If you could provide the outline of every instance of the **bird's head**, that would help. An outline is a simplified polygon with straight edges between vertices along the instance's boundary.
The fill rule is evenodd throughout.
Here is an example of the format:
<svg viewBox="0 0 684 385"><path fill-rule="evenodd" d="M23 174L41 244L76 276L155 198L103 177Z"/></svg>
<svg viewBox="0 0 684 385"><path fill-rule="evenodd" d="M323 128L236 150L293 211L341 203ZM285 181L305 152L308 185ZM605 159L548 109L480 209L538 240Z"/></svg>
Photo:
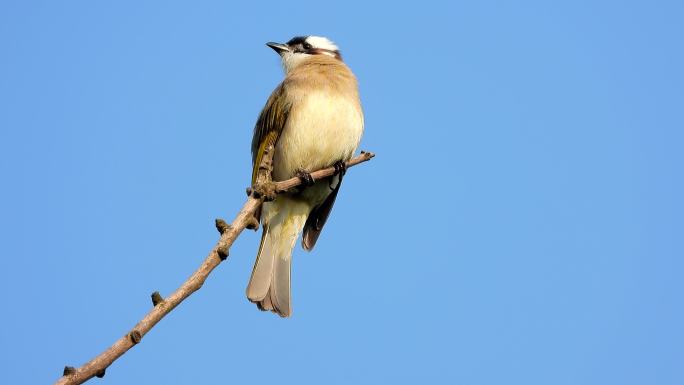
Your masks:
<svg viewBox="0 0 684 385"><path fill-rule="evenodd" d="M265 44L280 54L285 72L287 73L301 63L303 60L312 55L326 55L337 59L342 60L338 47L331 41L325 37L315 36L298 36L293 38L286 43L280 43L270 42Z"/></svg>

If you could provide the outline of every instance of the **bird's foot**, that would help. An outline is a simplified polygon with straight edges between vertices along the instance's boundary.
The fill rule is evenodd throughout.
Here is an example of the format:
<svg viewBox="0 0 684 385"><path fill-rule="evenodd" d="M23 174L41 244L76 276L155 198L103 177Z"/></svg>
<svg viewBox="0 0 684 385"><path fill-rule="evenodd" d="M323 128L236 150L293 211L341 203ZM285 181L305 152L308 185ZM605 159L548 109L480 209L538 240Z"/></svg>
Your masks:
<svg viewBox="0 0 684 385"><path fill-rule="evenodd" d="M252 187L247 189L247 194L252 196L257 199L262 199L266 202L275 200L277 194L276 192L275 183L271 182L267 182L263 183L258 183Z"/></svg>
<svg viewBox="0 0 684 385"><path fill-rule="evenodd" d="M311 174L303 170L299 170L296 174L296 175L302 182L302 186L306 187L314 185L315 181Z"/></svg>
<svg viewBox="0 0 684 385"><path fill-rule="evenodd" d="M345 162L341 160L336 162L335 162L333 166L336 172L332 175L340 175L340 177L343 177L346 173L347 169L346 162Z"/></svg>
<svg viewBox="0 0 684 385"><path fill-rule="evenodd" d="M335 170L335 171L332 177L330 177L329 182L329 186L328 186L331 191L336 189L339 185L341 182L345 174L347 169L346 162L340 160L334 163L333 166ZM337 185L333 187L333 183L335 179L334 176L338 176L337 181Z"/></svg>

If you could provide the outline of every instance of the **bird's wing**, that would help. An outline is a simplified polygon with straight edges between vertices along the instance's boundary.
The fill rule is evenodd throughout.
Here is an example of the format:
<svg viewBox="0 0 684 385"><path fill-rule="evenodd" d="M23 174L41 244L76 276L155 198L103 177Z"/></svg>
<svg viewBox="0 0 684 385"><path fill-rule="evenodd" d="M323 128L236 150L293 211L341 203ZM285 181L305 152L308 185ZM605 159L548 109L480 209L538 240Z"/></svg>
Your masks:
<svg viewBox="0 0 684 385"><path fill-rule="evenodd" d="M255 126L254 131L251 149L252 153L253 167L252 184L255 183L259 165L263 156L265 149L270 145L275 145L287 121L291 106L287 101L285 94L287 85L284 81L273 91L259 117Z"/></svg>
<svg viewBox="0 0 684 385"><path fill-rule="evenodd" d="M342 180L341 175L338 180L337 185L320 205L313 208L306 221L304 228L302 239L302 247L306 250L311 250L315 245L318 238L335 202Z"/></svg>

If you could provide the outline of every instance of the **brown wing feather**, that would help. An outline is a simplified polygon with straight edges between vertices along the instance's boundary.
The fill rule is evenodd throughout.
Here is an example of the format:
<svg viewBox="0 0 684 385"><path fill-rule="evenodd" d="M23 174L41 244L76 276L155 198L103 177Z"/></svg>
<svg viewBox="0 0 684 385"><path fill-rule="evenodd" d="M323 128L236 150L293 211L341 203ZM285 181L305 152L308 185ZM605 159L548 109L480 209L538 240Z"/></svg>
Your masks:
<svg viewBox="0 0 684 385"><path fill-rule="evenodd" d="M275 144L284 127L290 112L291 106L284 94L286 90L286 82L283 82L275 89L269 98L256 123L251 146L253 165L252 183L255 182L259 164L263 155L265 149L268 145Z"/></svg>
<svg viewBox="0 0 684 385"><path fill-rule="evenodd" d="M319 206L316 206L311 212L308 217L304 227L302 239L302 247L306 250L310 250L314 247L319 236L325 224L334 204L337 195L341 185L342 179L340 178L337 185L334 189Z"/></svg>

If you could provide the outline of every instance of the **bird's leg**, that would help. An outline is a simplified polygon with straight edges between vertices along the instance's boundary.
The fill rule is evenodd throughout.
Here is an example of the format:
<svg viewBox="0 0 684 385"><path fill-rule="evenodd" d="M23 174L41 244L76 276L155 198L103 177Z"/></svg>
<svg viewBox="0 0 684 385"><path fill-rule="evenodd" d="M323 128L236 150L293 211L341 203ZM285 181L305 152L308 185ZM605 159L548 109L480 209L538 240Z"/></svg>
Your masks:
<svg viewBox="0 0 684 385"><path fill-rule="evenodd" d="M338 187L346 173L347 168L346 166L346 162L340 160L334 163L333 166L335 170L335 172L332 176L338 175L338 181L337 185ZM333 187L333 182L334 178L330 176L329 185L330 190L333 190L337 187Z"/></svg>
<svg viewBox="0 0 684 385"><path fill-rule="evenodd" d="M302 187L306 187L314 185L315 181L311 174L310 173L303 170L298 170L300 171L297 171L296 175L302 182Z"/></svg>

